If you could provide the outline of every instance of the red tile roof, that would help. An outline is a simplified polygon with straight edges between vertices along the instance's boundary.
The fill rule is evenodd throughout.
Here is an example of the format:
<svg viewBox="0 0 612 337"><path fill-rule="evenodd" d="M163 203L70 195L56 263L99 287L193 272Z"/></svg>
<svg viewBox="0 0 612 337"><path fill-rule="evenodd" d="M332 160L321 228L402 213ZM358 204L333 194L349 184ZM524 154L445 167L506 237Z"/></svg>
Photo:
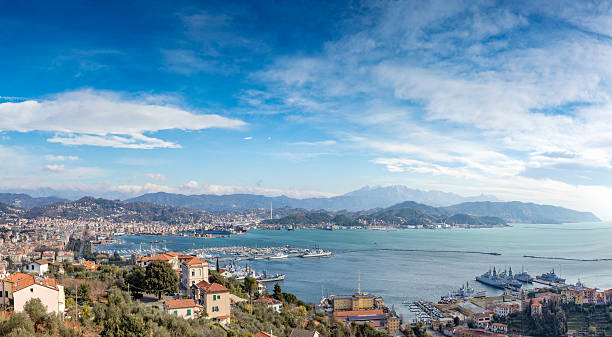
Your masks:
<svg viewBox="0 0 612 337"><path fill-rule="evenodd" d="M191 259L184 261L185 264L190 265L202 264L206 264L208 263L196 257L192 257Z"/></svg>
<svg viewBox="0 0 612 337"><path fill-rule="evenodd" d="M205 281L198 282L195 286L201 289L205 292L207 293L220 292L229 292L229 289L220 284L216 283L209 283Z"/></svg>
<svg viewBox="0 0 612 337"><path fill-rule="evenodd" d="M174 300L170 300L163 302L167 309L192 308L195 307L201 307L200 305L196 304L194 300L192 299L178 299Z"/></svg>
<svg viewBox="0 0 612 337"><path fill-rule="evenodd" d="M264 302L268 304L269 305L279 304L283 303L278 300L270 298L261 298L254 301L256 303L264 303Z"/></svg>
<svg viewBox="0 0 612 337"><path fill-rule="evenodd" d="M58 288L54 279L47 279L37 278L31 275L23 273L15 273L3 279L3 281L9 282L13 284L13 293L28 287L34 284L36 284L57 290Z"/></svg>
<svg viewBox="0 0 612 337"><path fill-rule="evenodd" d="M257 332L257 333L252 336L254 337L276 337L276 336L269 333L263 332L264 331L261 331Z"/></svg>

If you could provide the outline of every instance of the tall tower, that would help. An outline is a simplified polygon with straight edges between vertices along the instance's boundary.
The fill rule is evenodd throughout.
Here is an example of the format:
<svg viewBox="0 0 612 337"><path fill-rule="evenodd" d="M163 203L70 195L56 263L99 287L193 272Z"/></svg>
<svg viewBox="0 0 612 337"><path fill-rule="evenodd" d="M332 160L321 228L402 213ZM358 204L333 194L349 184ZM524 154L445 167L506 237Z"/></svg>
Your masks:
<svg viewBox="0 0 612 337"><path fill-rule="evenodd" d="M272 202L270 202L270 220L274 219L273 218L273 215Z"/></svg>

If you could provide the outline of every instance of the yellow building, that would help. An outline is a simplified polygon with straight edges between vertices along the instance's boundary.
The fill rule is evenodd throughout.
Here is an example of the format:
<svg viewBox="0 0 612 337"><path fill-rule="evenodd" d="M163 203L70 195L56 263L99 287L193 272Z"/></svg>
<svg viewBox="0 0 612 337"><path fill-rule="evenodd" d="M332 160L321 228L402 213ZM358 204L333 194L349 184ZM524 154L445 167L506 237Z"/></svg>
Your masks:
<svg viewBox="0 0 612 337"><path fill-rule="evenodd" d="M350 310L352 311L369 310L375 309L380 301L378 297L373 295L370 295L366 293L357 293L350 296L333 296L333 307L334 311L341 311Z"/></svg>

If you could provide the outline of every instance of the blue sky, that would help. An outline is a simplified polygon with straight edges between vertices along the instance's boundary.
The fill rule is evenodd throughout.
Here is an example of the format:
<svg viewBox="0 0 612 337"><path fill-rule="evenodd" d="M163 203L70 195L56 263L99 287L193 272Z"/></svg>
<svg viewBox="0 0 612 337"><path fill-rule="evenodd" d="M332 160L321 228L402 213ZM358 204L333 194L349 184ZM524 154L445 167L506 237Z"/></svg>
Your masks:
<svg viewBox="0 0 612 337"><path fill-rule="evenodd" d="M612 218L607 202L612 198L612 102L609 90L612 82L612 8L609 2L535 1L529 3L485 1L211 2L105 2L81 1L56 3L6 2L0 15L0 57L3 79L0 84L0 190L52 188L109 196L126 196L159 191L220 194L244 192L301 197L341 194L365 185L401 184L417 188L450 191L464 195L491 194L505 200L535 201L594 211L600 216Z"/></svg>

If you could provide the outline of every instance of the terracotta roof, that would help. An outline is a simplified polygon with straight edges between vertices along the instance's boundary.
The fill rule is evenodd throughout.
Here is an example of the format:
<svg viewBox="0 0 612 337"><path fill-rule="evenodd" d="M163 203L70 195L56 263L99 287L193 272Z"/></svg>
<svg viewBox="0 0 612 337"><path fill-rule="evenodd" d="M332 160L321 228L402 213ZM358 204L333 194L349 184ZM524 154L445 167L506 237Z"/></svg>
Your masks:
<svg viewBox="0 0 612 337"><path fill-rule="evenodd" d="M254 301L256 303L264 303L264 302L268 304L269 305L279 304L283 303L278 300L270 298L261 298Z"/></svg>
<svg viewBox="0 0 612 337"><path fill-rule="evenodd" d="M57 290L58 289L56 284L55 279L47 279L37 278L31 275L23 273L15 273L3 279L3 281L9 282L13 284L13 293L28 287L34 284L36 284Z"/></svg>
<svg viewBox="0 0 612 337"><path fill-rule="evenodd" d="M200 305L196 304L194 300L192 299L178 299L174 300L170 300L163 302L167 309L192 308L195 307L201 307Z"/></svg>
<svg viewBox="0 0 612 337"><path fill-rule="evenodd" d="M379 315L383 314L383 310L362 310L358 311L336 311L332 314L336 317L341 317L358 316L362 316Z"/></svg>
<svg viewBox="0 0 612 337"><path fill-rule="evenodd" d="M216 283L209 283L205 281L198 282L195 286L201 289L205 292L207 293L220 292L229 292L229 289L220 284Z"/></svg>
<svg viewBox="0 0 612 337"><path fill-rule="evenodd" d="M261 331L257 332L257 333L252 336L254 337L276 337L276 336L269 333L263 332L264 331Z"/></svg>
<svg viewBox="0 0 612 337"><path fill-rule="evenodd" d="M191 259L184 261L185 264L190 265L203 264L207 264L206 262L196 257L192 257Z"/></svg>
<svg viewBox="0 0 612 337"><path fill-rule="evenodd" d="M171 251L164 253L165 254L172 257L178 257L179 255L178 253Z"/></svg>
<svg viewBox="0 0 612 337"><path fill-rule="evenodd" d="M33 262L36 263L40 265L48 264L51 262L45 259L40 259L42 260L37 260Z"/></svg>

